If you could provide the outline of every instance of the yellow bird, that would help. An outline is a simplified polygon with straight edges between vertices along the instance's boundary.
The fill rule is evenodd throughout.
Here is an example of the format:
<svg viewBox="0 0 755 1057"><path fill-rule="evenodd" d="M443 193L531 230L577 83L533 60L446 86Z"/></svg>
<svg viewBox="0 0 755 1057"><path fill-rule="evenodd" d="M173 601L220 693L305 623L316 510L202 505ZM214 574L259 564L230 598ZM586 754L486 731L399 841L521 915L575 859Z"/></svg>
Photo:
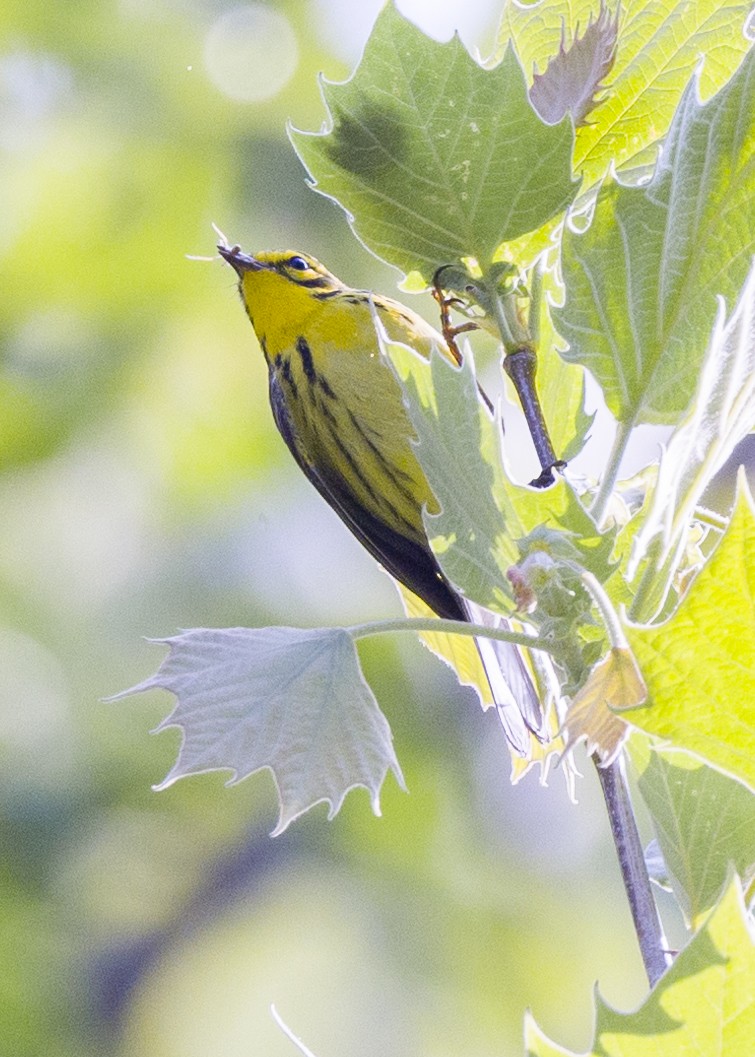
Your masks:
<svg viewBox="0 0 755 1057"><path fill-rule="evenodd" d="M241 299L268 364L270 401L277 428L303 472L362 544L393 576L443 618L465 621L473 620L472 607L445 578L430 547L423 524L422 511L438 512L438 505L412 447L414 432L405 409L400 384L381 352L375 325L375 312L390 339L407 345L426 358L433 349L448 350L442 336L419 316L394 299L346 286L313 257L296 251L243 253L239 247L217 246L220 254L237 272ZM477 644L507 736L515 751L527 756L531 732L544 738L544 721L539 701L518 649L508 644L479 638Z"/></svg>

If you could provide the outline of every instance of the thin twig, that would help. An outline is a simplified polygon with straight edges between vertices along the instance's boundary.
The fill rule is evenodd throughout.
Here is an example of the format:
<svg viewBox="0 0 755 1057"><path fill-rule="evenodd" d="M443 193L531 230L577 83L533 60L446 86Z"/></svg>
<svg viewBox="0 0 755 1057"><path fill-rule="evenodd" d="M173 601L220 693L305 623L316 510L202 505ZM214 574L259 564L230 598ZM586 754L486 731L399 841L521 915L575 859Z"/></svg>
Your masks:
<svg viewBox="0 0 755 1057"><path fill-rule="evenodd" d="M644 965L651 987L655 985L671 963L671 957L653 896L642 847L630 799L622 757L605 767L601 766L598 756L593 755L608 812L614 842Z"/></svg>
<svg viewBox="0 0 755 1057"><path fill-rule="evenodd" d="M418 633L454 634L465 636L485 638L505 642L535 650L542 650L557 658L564 656L564 646L557 641L530 635L523 632L516 632L506 628L497 628L469 622L419 617L377 621L348 626L343 629L355 640L373 635L406 631Z"/></svg>
<svg viewBox="0 0 755 1057"><path fill-rule="evenodd" d="M620 469L620 465L632 432L632 422L627 422L619 424L607 465L597 494L590 509L590 514L600 529L604 519L608 505L611 500Z"/></svg>

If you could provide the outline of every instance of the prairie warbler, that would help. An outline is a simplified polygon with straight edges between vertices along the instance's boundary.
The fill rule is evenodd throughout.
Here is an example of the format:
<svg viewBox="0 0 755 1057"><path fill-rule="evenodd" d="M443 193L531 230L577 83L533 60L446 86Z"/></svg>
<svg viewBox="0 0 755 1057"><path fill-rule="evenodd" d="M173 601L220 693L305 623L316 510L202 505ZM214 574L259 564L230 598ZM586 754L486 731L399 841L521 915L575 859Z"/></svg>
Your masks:
<svg viewBox="0 0 755 1057"><path fill-rule="evenodd" d="M237 272L241 298L268 365L270 401L276 425L300 468L366 549L396 578L442 618L471 621L474 607L457 593L444 576L429 545L422 519L423 507L437 512L437 503L412 448L413 430L403 403L400 385L381 353L374 317L375 312L390 339L407 345L426 358L433 348L448 351L443 338L423 319L393 299L346 286L313 257L293 251L244 254L239 247L217 246L220 254ZM518 753L527 755L531 731L544 737L542 710L528 672L516 647L480 638L477 645L508 740Z"/></svg>

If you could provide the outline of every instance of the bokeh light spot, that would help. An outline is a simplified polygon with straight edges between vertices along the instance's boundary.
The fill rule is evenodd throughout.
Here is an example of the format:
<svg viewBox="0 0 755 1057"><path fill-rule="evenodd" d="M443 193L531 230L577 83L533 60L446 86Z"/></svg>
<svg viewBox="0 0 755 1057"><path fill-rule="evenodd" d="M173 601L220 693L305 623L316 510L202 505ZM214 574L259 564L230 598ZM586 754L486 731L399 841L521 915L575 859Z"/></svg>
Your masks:
<svg viewBox="0 0 755 1057"><path fill-rule="evenodd" d="M214 22L209 31L205 42L204 57L205 68L213 84L228 97L240 102L255 102L273 98L288 82L298 66L298 47L295 34L288 19L280 12L260 4L250 4L227 11Z"/></svg>

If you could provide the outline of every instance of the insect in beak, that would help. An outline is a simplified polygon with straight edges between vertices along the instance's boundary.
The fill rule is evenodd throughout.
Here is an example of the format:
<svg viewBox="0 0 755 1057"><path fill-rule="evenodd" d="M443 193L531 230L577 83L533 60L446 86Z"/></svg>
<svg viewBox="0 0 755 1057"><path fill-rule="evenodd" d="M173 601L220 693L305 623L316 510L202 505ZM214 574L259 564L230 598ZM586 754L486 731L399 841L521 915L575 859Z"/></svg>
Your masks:
<svg viewBox="0 0 755 1057"><path fill-rule="evenodd" d="M232 247L222 244L218 244L217 248L220 255L227 263L231 265L241 278L245 272L262 269L266 266L250 255L242 252L240 246L236 245Z"/></svg>

